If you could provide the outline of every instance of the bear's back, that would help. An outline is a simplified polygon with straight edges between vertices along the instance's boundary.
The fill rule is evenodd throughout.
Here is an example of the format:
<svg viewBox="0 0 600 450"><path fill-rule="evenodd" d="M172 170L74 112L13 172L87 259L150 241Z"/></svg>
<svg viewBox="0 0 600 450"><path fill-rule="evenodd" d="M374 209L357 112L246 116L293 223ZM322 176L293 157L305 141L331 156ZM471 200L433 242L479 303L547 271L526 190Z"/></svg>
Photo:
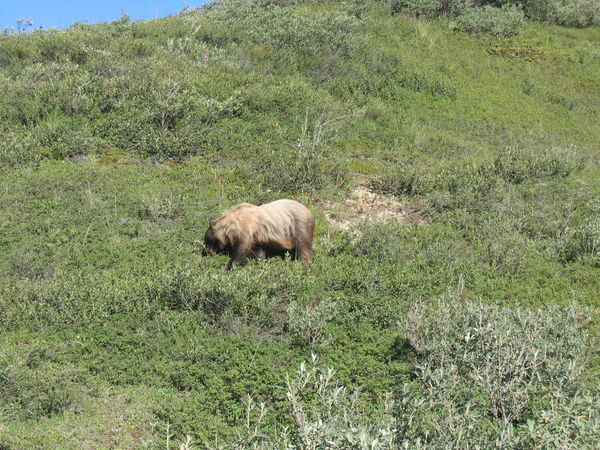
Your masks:
<svg viewBox="0 0 600 450"><path fill-rule="evenodd" d="M298 227L303 227L312 224L313 220L311 211L300 203L294 200L285 199L282 199L259 206L261 225L264 231L271 236L292 237L297 234Z"/></svg>
<svg viewBox="0 0 600 450"><path fill-rule="evenodd" d="M289 212L295 215L303 215L308 217L312 217L312 214L309 209L299 202L294 200L288 199L281 199L259 206L259 208L267 212L275 211L282 212Z"/></svg>

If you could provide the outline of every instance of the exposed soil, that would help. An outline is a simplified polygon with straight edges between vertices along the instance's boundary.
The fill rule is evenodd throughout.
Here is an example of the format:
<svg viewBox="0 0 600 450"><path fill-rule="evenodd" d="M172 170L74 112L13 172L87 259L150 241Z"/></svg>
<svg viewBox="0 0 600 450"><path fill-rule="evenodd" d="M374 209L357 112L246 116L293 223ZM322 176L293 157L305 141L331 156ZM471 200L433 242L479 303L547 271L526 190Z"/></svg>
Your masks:
<svg viewBox="0 0 600 450"><path fill-rule="evenodd" d="M354 225L367 220L378 221L388 221L392 220L400 222L409 220L413 223L423 223L422 219L417 215L415 210L407 207L397 200L391 197L373 192L366 186L360 185L349 191L346 199L340 200L324 200L320 206L330 224L340 229L347 231L351 230Z"/></svg>

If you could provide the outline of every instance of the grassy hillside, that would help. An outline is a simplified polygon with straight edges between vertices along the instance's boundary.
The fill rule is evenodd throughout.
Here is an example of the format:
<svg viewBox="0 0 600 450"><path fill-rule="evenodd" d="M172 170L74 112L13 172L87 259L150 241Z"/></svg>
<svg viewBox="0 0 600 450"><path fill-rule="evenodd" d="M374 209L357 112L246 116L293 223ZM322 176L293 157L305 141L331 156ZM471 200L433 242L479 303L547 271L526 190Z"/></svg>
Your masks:
<svg viewBox="0 0 600 450"><path fill-rule="evenodd" d="M335 411L350 411L351 423L376 424L382 446L390 435L409 446L546 445L590 446L599 431L597 361L586 336L596 335L600 300L600 31L526 22L520 35L502 39L453 31L451 17L427 21L393 13L387 2L287 2L292 5L255 7L244 1L224 1L219 7L146 22L131 22L125 17L111 24L76 25L65 31L41 31L0 37L0 448L163 447L181 444L189 434L198 448L283 442L254 435L245 418L272 437L289 425L291 446L325 438L329 430L302 434L297 411L306 411L307 422L322 416L336 433L348 425ZM291 196L306 203L316 214L315 259L311 275L291 261L270 260L223 273L226 256L201 257L202 237L209 220L238 202L260 203ZM356 185L402 205L401 220L363 223L364 214L349 219L349 230L340 229L331 220L347 218ZM315 353L318 367L335 369L335 381L361 393L354 403L315 377L317 368L297 369ZM507 363L489 379L475 369L491 364L486 352ZM248 401L246 395L269 406L264 417ZM387 392L389 411L381 406Z"/></svg>

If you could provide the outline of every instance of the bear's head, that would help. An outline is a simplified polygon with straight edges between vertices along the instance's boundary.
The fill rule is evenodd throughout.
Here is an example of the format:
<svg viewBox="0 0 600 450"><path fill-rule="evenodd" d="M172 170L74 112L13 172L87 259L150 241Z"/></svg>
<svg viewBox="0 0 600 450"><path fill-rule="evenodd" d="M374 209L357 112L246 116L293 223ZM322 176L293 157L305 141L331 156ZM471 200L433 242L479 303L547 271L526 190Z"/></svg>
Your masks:
<svg viewBox="0 0 600 450"><path fill-rule="evenodd" d="M204 248L203 255L210 256L216 254L228 254L229 252L228 247L224 241L224 236L215 229L215 221L213 221L205 233L204 240Z"/></svg>
<svg viewBox="0 0 600 450"><path fill-rule="evenodd" d="M205 233L204 240L204 254L208 256L212 255L219 251L222 247L216 237L216 236L211 223L211 225Z"/></svg>

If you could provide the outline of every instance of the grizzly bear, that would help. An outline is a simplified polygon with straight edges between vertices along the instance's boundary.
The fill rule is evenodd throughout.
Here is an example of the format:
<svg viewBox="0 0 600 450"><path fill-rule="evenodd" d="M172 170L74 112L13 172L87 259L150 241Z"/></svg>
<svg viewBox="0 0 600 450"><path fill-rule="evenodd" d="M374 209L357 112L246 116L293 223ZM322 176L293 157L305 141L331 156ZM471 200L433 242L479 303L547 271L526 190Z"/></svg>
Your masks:
<svg viewBox="0 0 600 450"><path fill-rule="evenodd" d="M226 269L230 271L234 264L243 265L248 257L253 257L259 259L278 255L282 256L289 251L295 259L299 258L306 261L311 262L312 258L312 244L314 229L314 220L311 211L296 200L282 199L264 205L258 206L247 203L240 204L227 211L211 223L205 234L205 254L224 253L231 257Z"/></svg>

